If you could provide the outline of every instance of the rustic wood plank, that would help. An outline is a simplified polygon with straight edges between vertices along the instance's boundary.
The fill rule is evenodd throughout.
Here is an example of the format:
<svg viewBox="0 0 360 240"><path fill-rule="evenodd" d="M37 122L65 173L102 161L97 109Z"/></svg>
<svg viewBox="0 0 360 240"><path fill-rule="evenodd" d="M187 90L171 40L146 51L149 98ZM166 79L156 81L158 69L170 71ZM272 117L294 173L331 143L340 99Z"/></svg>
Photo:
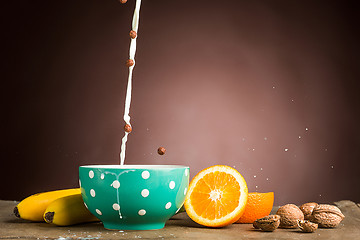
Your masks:
<svg viewBox="0 0 360 240"><path fill-rule="evenodd" d="M350 201L340 201L335 203L342 211L346 217L337 229L319 229L314 233L303 233L296 229L278 229L271 233L254 230L251 224L234 224L225 228L213 229L204 227L197 224L187 217L186 213L182 213L177 215L168 221L164 229L147 231L117 231L104 229L101 223L97 223L85 224L68 227L58 227L43 223L36 223L30 222L16 218L13 213L13 209L16 204L14 201L0 201L0 239L16 239L20 238L27 239L64 239L68 240L73 239L133 239L137 238L148 239L242 239L316 239L324 240L335 239L359 239L360 233L360 209L357 204ZM274 207L273 212L278 208Z"/></svg>

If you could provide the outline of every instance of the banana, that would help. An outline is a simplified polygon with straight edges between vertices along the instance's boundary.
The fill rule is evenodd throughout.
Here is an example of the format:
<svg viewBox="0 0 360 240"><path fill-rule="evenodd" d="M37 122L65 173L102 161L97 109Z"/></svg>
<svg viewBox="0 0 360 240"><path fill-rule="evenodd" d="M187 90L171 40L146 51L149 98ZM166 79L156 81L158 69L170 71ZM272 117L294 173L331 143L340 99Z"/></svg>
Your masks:
<svg viewBox="0 0 360 240"><path fill-rule="evenodd" d="M45 192L32 195L26 198L19 203L14 209L14 214L18 217L26 220L37 221L44 221L43 216L44 213L49 204L58 198L75 194L81 194L80 188L73 189L68 189L53 191Z"/></svg>
<svg viewBox="0 0 360 240"><path fill-rule="evenodd" d="M67 226L82 223L100 221L95 216L91 214L84 204L81 194L76 194L74 195L68 196L60 198L52 202L47 208L43 216L44 220L48 223L51 223L60 226Z"/></svg>

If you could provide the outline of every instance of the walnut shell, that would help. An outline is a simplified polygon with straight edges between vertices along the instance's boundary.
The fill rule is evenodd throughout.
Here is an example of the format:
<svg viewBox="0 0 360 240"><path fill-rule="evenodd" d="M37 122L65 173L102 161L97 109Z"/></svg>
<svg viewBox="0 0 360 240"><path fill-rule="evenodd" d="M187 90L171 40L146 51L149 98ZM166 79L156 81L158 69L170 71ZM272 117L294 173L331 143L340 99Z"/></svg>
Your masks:
<svg viewBox="0 0 360 240"><path fill-rule="evenodd" d="M319 205L315 207L311 216L311 221L315 223L318 223L319 227L326 228L333 228L338 226L340 222L344 219L345 216L344 216L339 208L333 205L323 204L319 204Z"/></svg>
<svg viewBox="0 0 360 240"><path fill-rule="evenodd" d="M301 211L302 211L304 215L304 219L307 220L309 220L311 215L312 215L312 214L314 207L318 206L318 204L314 202L309 202L311 203L306 203L302 205L299 207Z"/></svg>
<svg viewBox="0 0 360 240"><path fill-rule="evenodd" d="M311 233L316 231L318 227L318 224L316 223L311 222L308 220L299 220L297 221L298 227L303 231L301 232Z"/></svg>
<svg viewBox="0 0 360 240"><path fill-rule="evenodd" d="M259 221L258 223L256 219L253 223L253 227L256 229L260 229L260 226Z"/></svg>
<svg viewBox="0 0 360 240"><path fill-rule="evenodd" d="M280 220L280 228L297 228L297 220L304 220L304 215L302 211L296 205L292 204L287 204L285 205L280 207L276 213L278 215L281 217Z"/></svg>
<svg viewBox="0 0 360 240"><path fill-rule="evenodd" d="M278 215L271 215L255 220L253 224L254 228L258 229L259 228L264 231L273 231L277 228L279 227L280 221L280 216Z"/></svg>

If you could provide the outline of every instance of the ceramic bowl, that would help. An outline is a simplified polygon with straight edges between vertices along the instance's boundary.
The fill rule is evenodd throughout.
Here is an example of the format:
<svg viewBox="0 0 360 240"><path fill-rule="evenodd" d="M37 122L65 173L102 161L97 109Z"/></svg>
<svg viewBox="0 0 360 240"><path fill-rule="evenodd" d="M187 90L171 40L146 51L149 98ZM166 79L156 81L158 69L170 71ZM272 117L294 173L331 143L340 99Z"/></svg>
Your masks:
<svg viewBox="0 0 360 240"><path fill-rule="evenodd" d="M160 229L164 227L166 221L174 215L180 209L184 202L189 183L189 167L185 166L171 165L89 165L79 167L79 181L82 195L85 205L93 215L100 219L106 229L127 230L141 230Z"/></svg>

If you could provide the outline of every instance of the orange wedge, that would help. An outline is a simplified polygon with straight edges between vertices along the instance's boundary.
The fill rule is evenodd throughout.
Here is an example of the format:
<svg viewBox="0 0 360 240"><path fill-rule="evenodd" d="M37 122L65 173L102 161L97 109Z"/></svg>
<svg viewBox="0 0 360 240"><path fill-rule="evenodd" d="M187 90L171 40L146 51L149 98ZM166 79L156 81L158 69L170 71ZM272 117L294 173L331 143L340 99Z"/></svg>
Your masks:
<svg viewBox="0 0 360 240"><path fill-rule="evenodd" d="M272 192L264 193L250 192L252 193L248 193L248 198L246 207L244 213L236 223L252 223L256 220L260 218L262 218L269 215L273 207L274 199L274 193Z"/></svg>
<svg viewBox="0 0 360 240"><path fill-rule="evenodd" d="M233 223L239 219L245 210L248 194L247 184L241 174L236 170L228 166L220 165L215 165L199 172L190 182L184 205L188 216L194 221L199 224L210 227L222 227Z"/></svg>

